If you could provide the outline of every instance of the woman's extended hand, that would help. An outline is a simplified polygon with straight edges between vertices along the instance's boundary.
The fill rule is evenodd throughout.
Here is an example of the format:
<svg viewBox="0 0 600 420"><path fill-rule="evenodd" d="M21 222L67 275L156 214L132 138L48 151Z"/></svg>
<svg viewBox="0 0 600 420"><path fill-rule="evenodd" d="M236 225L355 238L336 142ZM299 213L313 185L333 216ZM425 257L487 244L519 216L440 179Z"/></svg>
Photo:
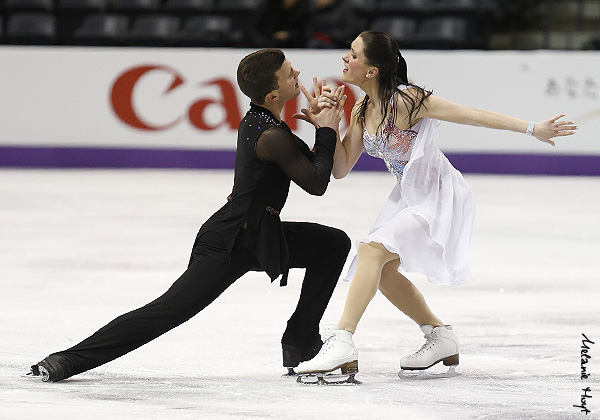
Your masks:
<svg viewBox="0 0 600 420"><path fill-rule="evenodd" d="M533 136L539 140L550 144L554 147L555 143L551 139L555 137L574 135L578 127L577 127L573 121L561 121L560 118L564 117L566 114L561 114L552 118L536 123L534 127Z"/></svg>

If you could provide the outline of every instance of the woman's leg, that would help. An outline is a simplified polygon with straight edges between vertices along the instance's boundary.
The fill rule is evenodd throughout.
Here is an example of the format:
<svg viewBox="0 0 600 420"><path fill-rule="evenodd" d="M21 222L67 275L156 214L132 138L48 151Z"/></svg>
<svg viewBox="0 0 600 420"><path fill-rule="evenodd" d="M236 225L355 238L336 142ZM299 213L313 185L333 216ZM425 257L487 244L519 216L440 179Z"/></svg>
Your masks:
<svg viewBox="0 0 600 420"><path fill-rule="evenodd" d="M434 327L444 325L442 321L432 312L421 293L411 281L397 271L400 263L398 258L387 263L383 268L379 285L379 289L386 298L400 310L420 326L425 325L430 325Z"/></svg>
<svg viewBox="0 0 600 420"><path fill-rule="evenodd" d="M388 262L398 258L397 254L389 252L382 244L372 242L368 243L360 243L358 247L356 271L349 289L343 313L338 325L340 329L354 333L358 323L369 303L379 288L383 268Z"/></svg>
<svg viewBox="0 0 600 420"><path fill-rule="evenodd" d="M341 368L342 374L350 374L348 381L352 382L353 376L358 370L358 352L352 340L352 336L363 313L378 289L383 267L391 260L398 258L396 254L391 253L380 243L359 243L357 268L348 293L343 314L337 326L328 326L324 327L325 342L318 354L311 360L298 364L298 374L328 372Z"/></svg>
<svg viewBox="0 0 600 420"><path fill-rule="evenodd" d="M431 310L425 301L424 297L411 281L398 272L399 259L388 262L384 267L379 287L381 291L388 300L418 324L425 335L426 343L415 353L402 358L400 364L402 370L419 370L426 369L441 361L446 365L453 366L458 364L459 343L450 326L446 326Z"/></svg>

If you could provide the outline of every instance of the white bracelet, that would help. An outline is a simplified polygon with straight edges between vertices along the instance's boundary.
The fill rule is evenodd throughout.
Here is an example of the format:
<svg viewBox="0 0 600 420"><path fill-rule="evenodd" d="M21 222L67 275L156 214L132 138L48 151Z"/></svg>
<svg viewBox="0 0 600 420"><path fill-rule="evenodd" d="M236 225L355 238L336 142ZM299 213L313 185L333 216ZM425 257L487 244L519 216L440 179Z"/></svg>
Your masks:
<svg viewBox="0 0 600 420"><path fill-rule="evenodd" d="M535 123L536 122L530 121L527 128L526 133L527 135L532 136L534 131Z"/></svg>

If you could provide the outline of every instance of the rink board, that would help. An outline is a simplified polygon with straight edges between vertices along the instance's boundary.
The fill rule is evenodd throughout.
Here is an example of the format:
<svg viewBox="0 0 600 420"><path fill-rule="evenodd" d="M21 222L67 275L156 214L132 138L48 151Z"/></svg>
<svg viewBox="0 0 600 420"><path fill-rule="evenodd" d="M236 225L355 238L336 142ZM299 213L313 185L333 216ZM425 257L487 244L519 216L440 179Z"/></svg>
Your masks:
<svg viewBox="0 0 600 420"><path fill-rule="evenodd" d="M189 49L16 47L0 46L0 75L3 80L0 114L4 117L0 129L0 167L109 167L232 168L237 125L247 109L249 101L236 89L235 74L238 62L250 51L241 49ZM600 129L600 57L592 52L538 51L534 52L436 51L405 51L411 81L453 101L537 121L562 113L581 127L575 137L559 139L555 148L520 134L444 123L438 131L436 141L454 164L463 172L600 175L600 144L597 140ZM341 83L342 50L291 50L286 52L294 67L301 70L300 81L310 87L314 75L334 85ZM293 119L291 115L307 105L303 95L287 104L282 115L292 129L311 146L315 131L307 124ZM362 157L357 170L383 170L384 164ZM348 87L348 106L363 94L355 87ZM350 114L349 108L341 128L344 132Z"/></svg>

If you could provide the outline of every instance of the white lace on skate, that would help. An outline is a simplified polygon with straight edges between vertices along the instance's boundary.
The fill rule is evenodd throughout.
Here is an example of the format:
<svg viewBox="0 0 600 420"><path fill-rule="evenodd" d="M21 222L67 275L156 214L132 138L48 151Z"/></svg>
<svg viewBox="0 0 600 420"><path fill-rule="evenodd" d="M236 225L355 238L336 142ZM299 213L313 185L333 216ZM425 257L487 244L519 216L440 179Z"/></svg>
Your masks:
<svg viewBox="0 0 600 420"><path fill-rule="evenodd" d="M425 334L424 337L426 340L426 342L417 352L407 357L413 359L419 356L424 355L435 346L435 342L434 340L438 338L438 335L436 330L435 329L429 334Z"/></svg>
<svg viewBox="0 0 600 420"><path fill-rule="evenodd" d="M330 340L333 336L335 336L336 332L339 331L339 327L336 325L332 324L328 324L326 325L325 325L320 333L323 343L325 343Z"/></svg>
<svg viewBox="0 0 600 420"><path fill-rule="evenodd" d="M334 347L336 339L336 337L335 332L330 332L329 336L325 335L324 336L324 342L322 347L318 354L312 359L315 360L325 357L324 356L330 349Z"/></svg>

